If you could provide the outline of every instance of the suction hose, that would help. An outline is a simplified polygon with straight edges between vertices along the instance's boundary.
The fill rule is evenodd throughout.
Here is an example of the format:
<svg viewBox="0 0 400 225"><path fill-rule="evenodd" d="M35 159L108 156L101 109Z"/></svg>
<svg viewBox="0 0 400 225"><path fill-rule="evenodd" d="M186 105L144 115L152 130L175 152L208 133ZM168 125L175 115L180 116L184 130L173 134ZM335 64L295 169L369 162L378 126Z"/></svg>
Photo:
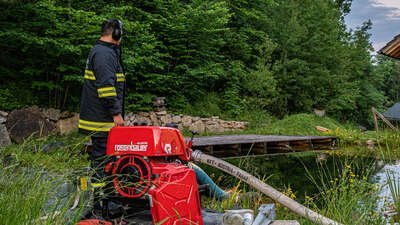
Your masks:
<svg viewBox="0 0 400 225"><path fill-rule="evenodd" d="M209 155L205 154L198 150L196 150L191 154L191 159L197 162L201 162L221 170L233 176L234 176L260 191L279 203L286 207L295 213L314 222L318 224L325 225L343 225L322 215L302 205L290 198L286 196L269 185L263 182L257 178L250 174L231 164L227 162Z"/></svg>

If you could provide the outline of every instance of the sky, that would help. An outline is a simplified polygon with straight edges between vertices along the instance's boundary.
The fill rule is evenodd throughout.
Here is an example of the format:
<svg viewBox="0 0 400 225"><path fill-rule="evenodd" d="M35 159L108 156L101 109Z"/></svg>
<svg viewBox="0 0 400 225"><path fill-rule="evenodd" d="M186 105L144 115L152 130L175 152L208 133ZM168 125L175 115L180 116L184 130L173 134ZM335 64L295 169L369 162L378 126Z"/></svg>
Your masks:
<svg viewBox="0 0 400 225"><path fill-rule="evenodd" d="M371 32L371 41L376 52L386 45L386 43L393 39L394 36L400 34L400 0L353 0L352 6L350 14L346 16L345 21L349 28L354 28L361 26L363 22L369 19L372 21L373 25Z"/></svg>

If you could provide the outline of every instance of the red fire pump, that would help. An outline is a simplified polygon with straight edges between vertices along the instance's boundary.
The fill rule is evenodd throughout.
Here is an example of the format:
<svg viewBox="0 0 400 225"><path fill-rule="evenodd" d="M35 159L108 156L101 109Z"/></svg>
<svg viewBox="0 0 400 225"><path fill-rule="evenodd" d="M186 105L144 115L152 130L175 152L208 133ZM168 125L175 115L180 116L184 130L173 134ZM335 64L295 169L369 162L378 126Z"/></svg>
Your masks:
<svg viewBox="0 0 400 225"><path fill-rule="evenodd" d="M201 212L200 199L194 170L187 166L191 152L179 130L168 127L142 126L136 126L132 127L116 127L112 128L109 134L107 146L107 155L112 157L112 161L106 166L106 172L110 175L115 192L121 197L134 201L141 199L148 199L153 222L153 224L174 225L203 225Z"/></svg>

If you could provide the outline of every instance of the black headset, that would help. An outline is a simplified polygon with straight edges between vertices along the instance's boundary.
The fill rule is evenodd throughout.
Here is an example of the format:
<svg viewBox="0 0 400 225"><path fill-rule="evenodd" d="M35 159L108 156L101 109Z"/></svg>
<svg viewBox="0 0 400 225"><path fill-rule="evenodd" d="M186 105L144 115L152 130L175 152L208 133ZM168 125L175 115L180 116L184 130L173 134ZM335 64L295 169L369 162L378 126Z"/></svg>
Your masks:
<svg viewBox="0 0 400 225"><path fill-rule="evenodd" d="M115 23L114 28L112 35L112 37L115 41L119 41L121 38L123 33L122 28L123 24L121 23L123 22L117 19L112 19L108 21Z"/></svg>

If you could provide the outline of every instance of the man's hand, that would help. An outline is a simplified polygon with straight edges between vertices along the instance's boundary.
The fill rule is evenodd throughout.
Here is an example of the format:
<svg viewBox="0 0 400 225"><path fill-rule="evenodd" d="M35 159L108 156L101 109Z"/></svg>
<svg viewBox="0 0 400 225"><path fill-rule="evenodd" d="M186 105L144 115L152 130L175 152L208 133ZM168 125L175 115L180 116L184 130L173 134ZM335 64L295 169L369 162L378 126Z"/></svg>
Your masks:
<svg viewBox="0 0 400 225"><path fill-rule="evenodd" d="M115 125L116 126L124 126L124 120L121 115L122 114L117 114L119 115L114 115L113 118Z"/></svg>

